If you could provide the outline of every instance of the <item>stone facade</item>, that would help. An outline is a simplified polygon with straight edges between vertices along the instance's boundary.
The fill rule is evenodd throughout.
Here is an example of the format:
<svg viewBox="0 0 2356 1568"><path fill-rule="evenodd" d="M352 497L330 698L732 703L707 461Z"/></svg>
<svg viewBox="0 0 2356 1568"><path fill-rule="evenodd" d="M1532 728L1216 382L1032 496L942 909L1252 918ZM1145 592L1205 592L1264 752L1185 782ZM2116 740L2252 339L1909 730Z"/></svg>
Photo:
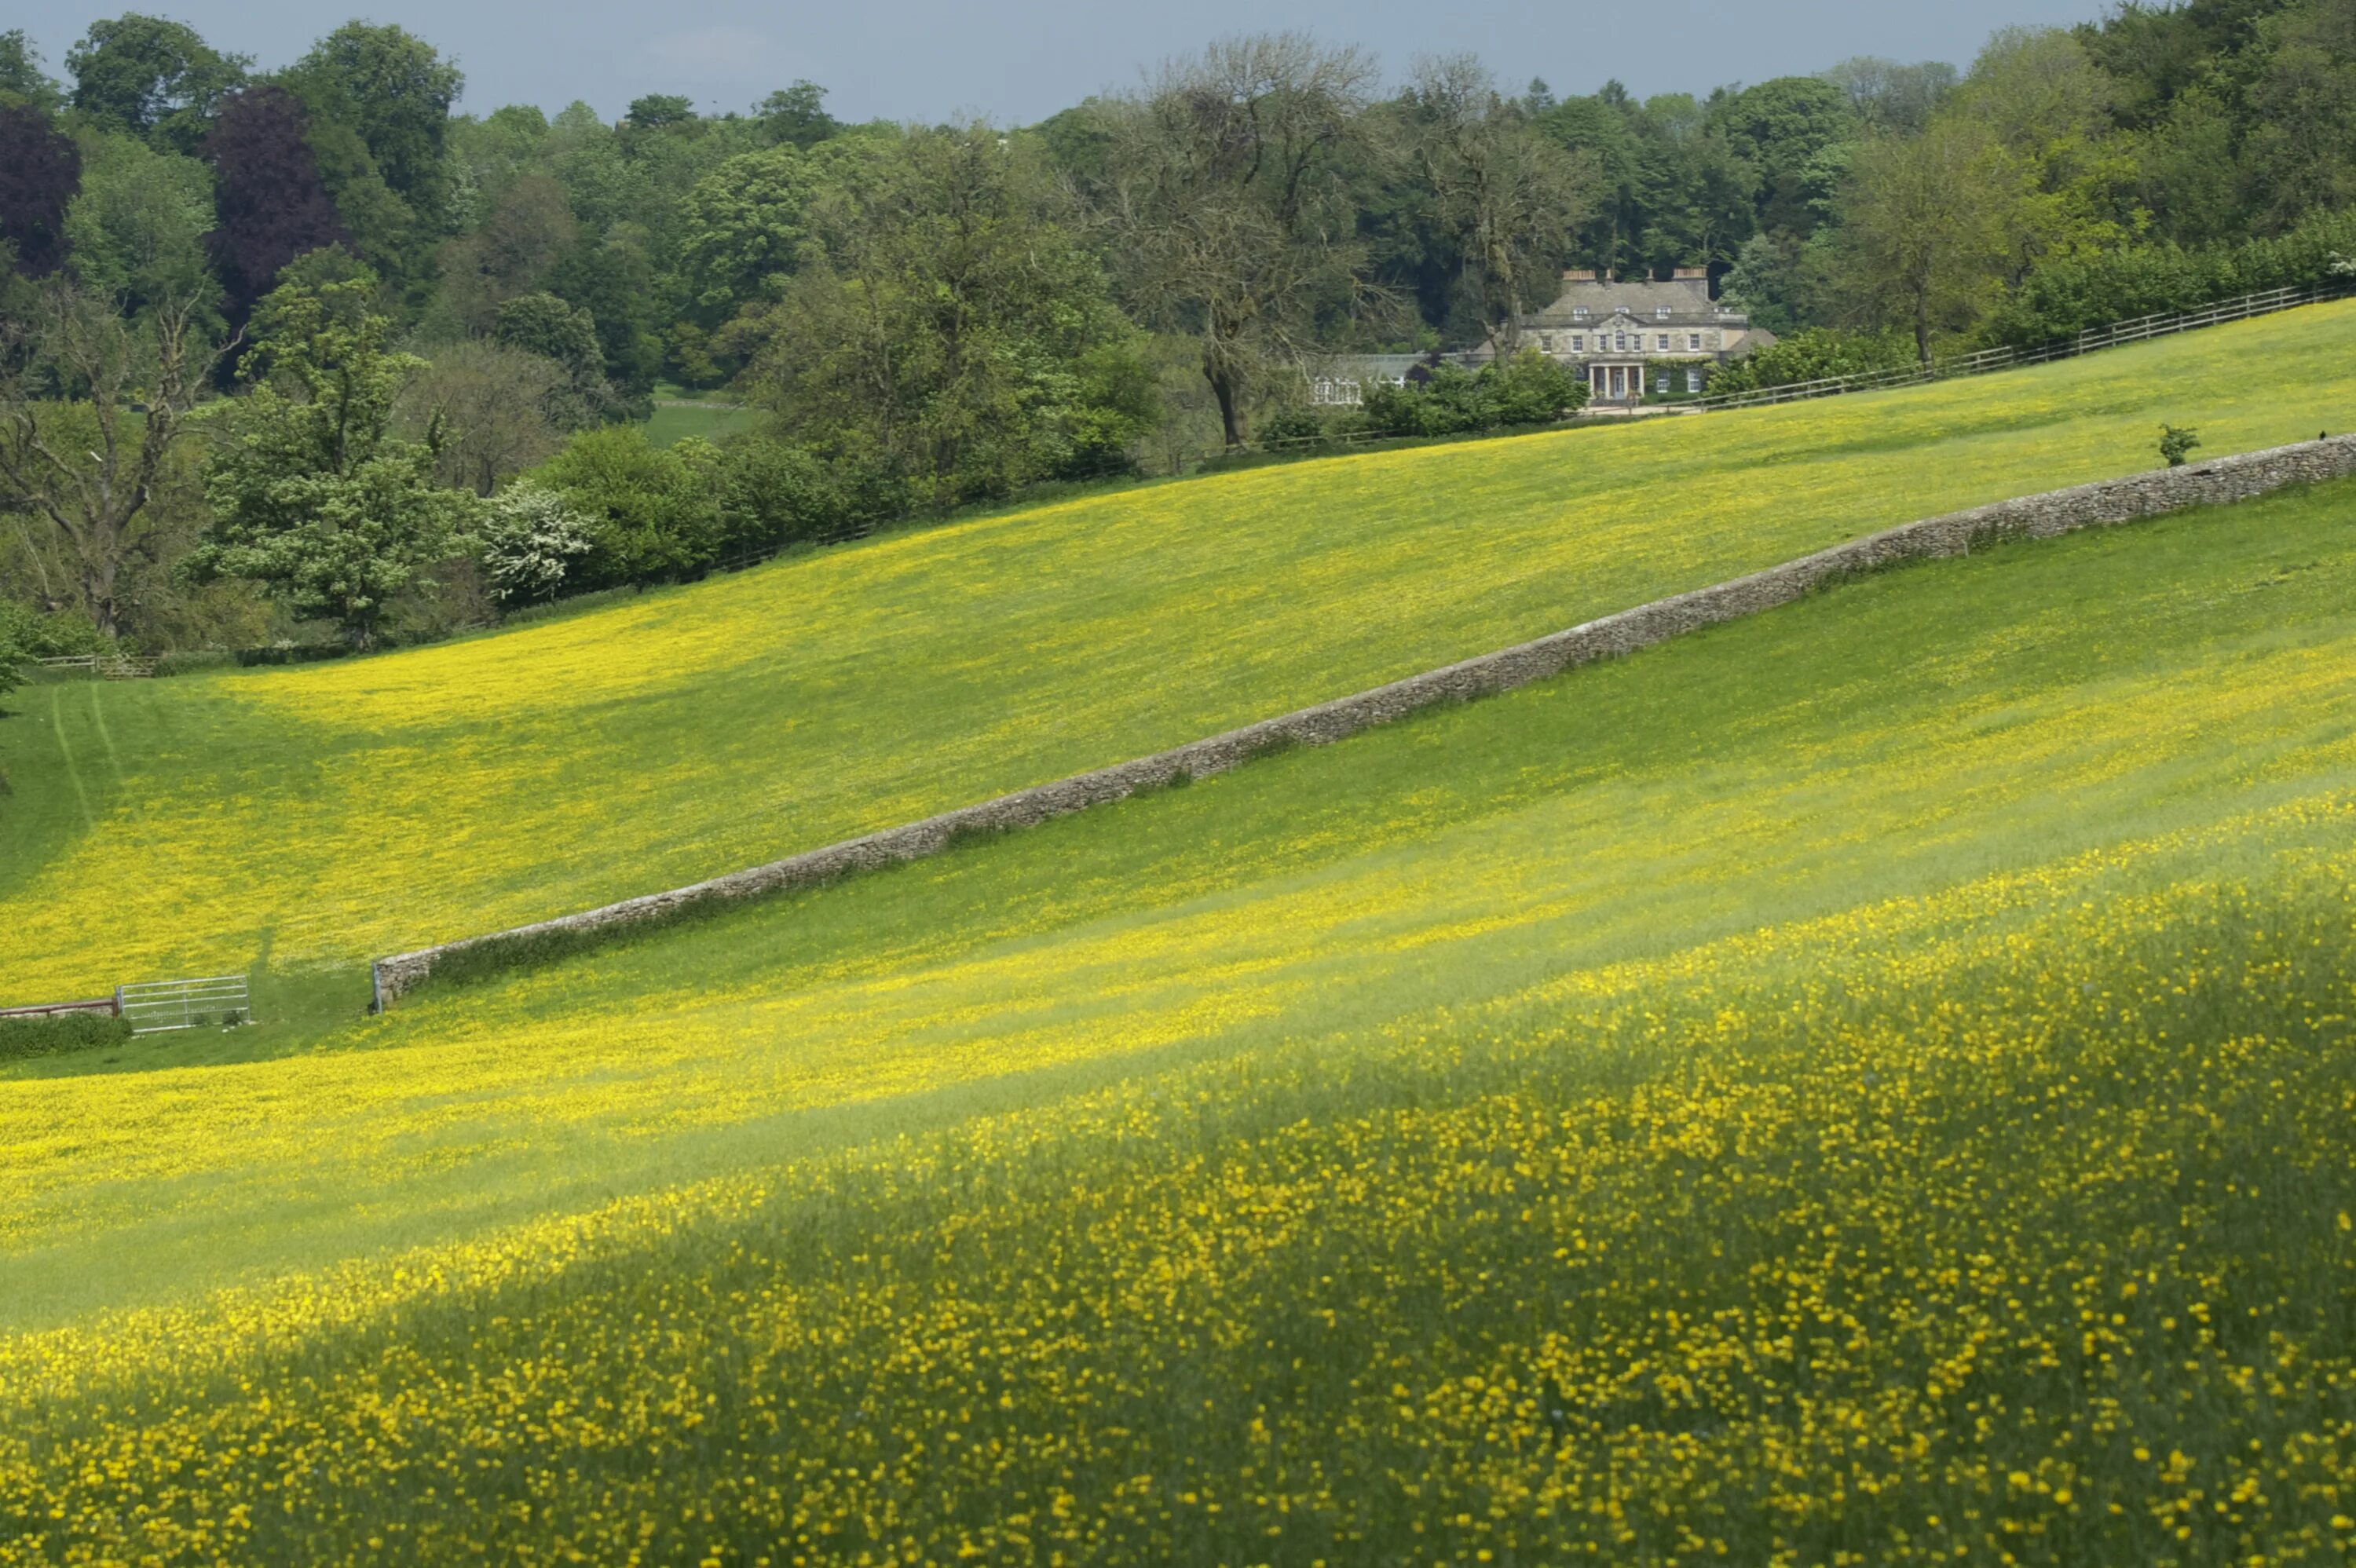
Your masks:
<svg viewBox="0 0 2356 1568"><path fill-rule="evenodd" d="M1190 777L1215 775L1264 752L1297 744L1327 744L1431 706L1495 694L1701 629L1789 603L1822 586L1909 561L1959 555L2006 539L2049 538L2088 528L2119 524L2196 506L2240 501L2294 485L2356 476L2356 435L2310 443L2042 494L1910 523L1734 580L1622 612L1539 639L1121 764L1087 773L743 871L524 927L384 958L373 965L375 1004L380 1009L425 979L440 955L547 932L583 931L654 921L692 905L821 884L855 871L928 857L964 836L1023 827Z"/></svg>
<svg viewBox="0 0 2356 1568"><path fill-rule="evenodd" d="M1592 407L1630 406L1650 398L1681 399L1701 393L1713 368L1775 341L1772 334L1751 325L1746 314L1711 301L1706 268L1678 269L1670 280L1617 281L1588 270L1564 272L1560 294L1552 304L1517 322L1521 342L1585 372Z"/></svg>

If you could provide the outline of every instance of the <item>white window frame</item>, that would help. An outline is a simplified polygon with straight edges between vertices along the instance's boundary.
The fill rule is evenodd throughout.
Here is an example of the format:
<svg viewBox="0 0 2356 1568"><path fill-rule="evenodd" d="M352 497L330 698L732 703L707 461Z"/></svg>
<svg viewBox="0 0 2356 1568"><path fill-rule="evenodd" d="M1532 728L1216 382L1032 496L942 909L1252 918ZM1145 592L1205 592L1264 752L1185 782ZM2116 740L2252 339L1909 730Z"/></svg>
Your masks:
<svg viewBox="0 0 2356 1568"><path fill-rule="evenodd" d="M1700 393L1703 389L1703 371L1698 368L1688 368L1686 372L1686 389L1688 393Z"/></svg>
<svg viewBox="0 0 2356 1568"><path fill-rule="evenodd" d="M1581 333L1572 333L1570 339L1570 348L1572 353L1583 353L1585 349L1585 335Z"/></svg>
<svg viewBox="0 0 2356 1568"><path fill-rule="evenodd" d="M1700 351L1702 347L1702 335L1698 332L1688 333L1688 352Z"/></svg>

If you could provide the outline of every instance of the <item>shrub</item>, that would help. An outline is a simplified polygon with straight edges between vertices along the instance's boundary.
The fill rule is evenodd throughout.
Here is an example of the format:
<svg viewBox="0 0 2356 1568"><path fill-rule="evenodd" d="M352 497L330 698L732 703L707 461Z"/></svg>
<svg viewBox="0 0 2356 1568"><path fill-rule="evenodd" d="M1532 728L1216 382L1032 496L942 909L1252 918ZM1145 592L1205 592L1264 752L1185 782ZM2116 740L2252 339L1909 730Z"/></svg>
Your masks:
<svg viewBox="0 0 2356 1568"><path fill-rule="evenodd" d="M1314 409L1305 405L1289 405L1261 422L1257 434L1263 444L1296 447L1317 447L1325 444L1328 432L1324 421Z"/></svg>
<svg viewBox="0 0 2356 1568"><path fill-rule="evenodd" d="M2341 257L2356 251L2356 211L2314 215L2286 235L2190 250L2166 242L2115 250L2048 264L2027 276L1993 315L1985 334L1994 344L2029 347L2126 319L2189 311L2252 293L2321 283L2337 276Z"/></svg>
<svg viewBox="0 0 2356 1568"><path fill-rule="evenodd" d="M562 586L574 562L593 549L590 524L569 507L563 496L541 484L519 480L489 502L478 535L478 548L484 573L494 596L503 603L552 599Z"/></svg>
<svg viewBox="0 0 2356 1568"><path fill-rule="evenodd" d="M669 449L654 447L637 427L606 427L577 433L556 456L528 476L530 482L556 495L568 511L584 522L591 546L566 573L566 584L578 589L655 581L704 567L719 558L722 540L721 517L708 463L709 443L683 442Z"/></svg>
<svg viewBox="0 0 2356 1568"><path fill-rule="evenodd" d="M2169 467L2184 466L2190 453L2201 444L2194 430L2163 423L2158 449Z"/></svg>
<svg viewBox="0 0 2356 1568"><path fill-rule="evenodd" d="M1533 425L1549 422L1583 408L1590 393L1586 380L1578 372L1535 349L1526 349L1508 359L1491 362L1475 379L1483 386L1494 426Z"/></svg>
<svg viewBox="0 0 2356 1568"><path fill-rule="evenodd" d="M1797 333L1719 369L1709 384L1712 394L1743 393L1841 377L1907 368L1918 362L1914 342L1903 332L1890 331L1865 333L1832 328L1813 328Z"/></svg>
<svg viewBox="0 0 2356 1568"><path fill-rule="evenodd" d="M1442 363L1400 387L1378 383L1367 392L1363 411L1366 427L1375 433L1395 436L1440 436L1549 422L1584 407L1589 389L1580 375L1536 349L1526 349L1508 359L1493 360L1475 372Z"/></svg>
<svg viewBox="0 0 2356 1568"><path fill-rule="evenodd" d="M861 468L851 464L831 464L804 447L763 437L744 437L716 450L717 461L710 475L716 489L723 554L731 557L831 537L876 519L877 502L862 493Z"/></svg>
<svg viewBox="0 0 2356 1568"><path fill-rule="evenodd" d="M118 1043L131 1039L131 1025L127 1019L102 1014L77 1013L45 1017L0 1019L0 1061L37 1057Z"/></svg>

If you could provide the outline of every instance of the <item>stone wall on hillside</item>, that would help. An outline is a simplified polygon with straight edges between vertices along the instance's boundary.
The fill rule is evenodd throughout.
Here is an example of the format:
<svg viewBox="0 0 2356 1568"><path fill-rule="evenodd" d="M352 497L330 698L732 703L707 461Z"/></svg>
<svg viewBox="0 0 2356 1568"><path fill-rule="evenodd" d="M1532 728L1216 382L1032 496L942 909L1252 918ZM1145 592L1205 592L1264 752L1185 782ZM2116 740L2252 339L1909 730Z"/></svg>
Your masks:
<svg viewBox="0 0 2356 1568"><path fill-rule="evenodd" d="M934 855L962 836L1024 827L1190 776L1199 778L1228 770L1258 754L1296 744L1324 745L1430 706L1491 695L1793 602L1819 587L1906 562L1959 555L2008 539L2040 539L2157 516L2195 506L2236 502L2293 485L2356 475L2356 437L2339 437L2045 493L1909 523L1734 580L1627 610L1538 639L1119 764L1086 773L712 880L541 923L380 959L373 966L375 1004L380 1009L425 979L442 956L489 944L659 920L689 907L824 883L850 873Z"/></svg>

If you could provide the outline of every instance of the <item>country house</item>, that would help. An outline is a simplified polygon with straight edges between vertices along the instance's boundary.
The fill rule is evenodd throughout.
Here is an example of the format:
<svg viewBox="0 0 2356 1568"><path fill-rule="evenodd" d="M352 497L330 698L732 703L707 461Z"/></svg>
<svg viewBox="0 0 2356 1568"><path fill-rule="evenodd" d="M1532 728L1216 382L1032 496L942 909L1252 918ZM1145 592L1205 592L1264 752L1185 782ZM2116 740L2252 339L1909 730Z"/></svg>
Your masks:
<svg viewBox="0 0 2356 1568"><path fill-rule="evenodd" d="M1678 268L1667 281L1646 278L1624 282L1591 270L1566 271L1557 300L1516 323L1522 346L1533 346L1587 374L1592 405L1633 404L1650 399L1675 399L1701 394L1715 368L1774 342L1773 334L1751 325L1747 314L1711 299L1706 268Z"/></svg>
<svg viewBox="0 0 2356 1568"><path fill-rule="evenodd" d="M1589 269L1565 272L1558 299L1516 322L1516 347L1536 347L1585 375L1591 407L1608 410L1632 407L1646 401L1676 401L1702 394L1718 368L1776 342L1773 333L1751 325L1744 311L1711 299L1706 268L1679 268L1667 279L1619 280ZM1441 361L1474 368L1494 357L1500 346L1484 346L1443 356L1407 354L1343 356L1319 361L1309 369L1309 400L1313 406L1358 406L1367 387L1380 382L1398 387Z"/></svg>

